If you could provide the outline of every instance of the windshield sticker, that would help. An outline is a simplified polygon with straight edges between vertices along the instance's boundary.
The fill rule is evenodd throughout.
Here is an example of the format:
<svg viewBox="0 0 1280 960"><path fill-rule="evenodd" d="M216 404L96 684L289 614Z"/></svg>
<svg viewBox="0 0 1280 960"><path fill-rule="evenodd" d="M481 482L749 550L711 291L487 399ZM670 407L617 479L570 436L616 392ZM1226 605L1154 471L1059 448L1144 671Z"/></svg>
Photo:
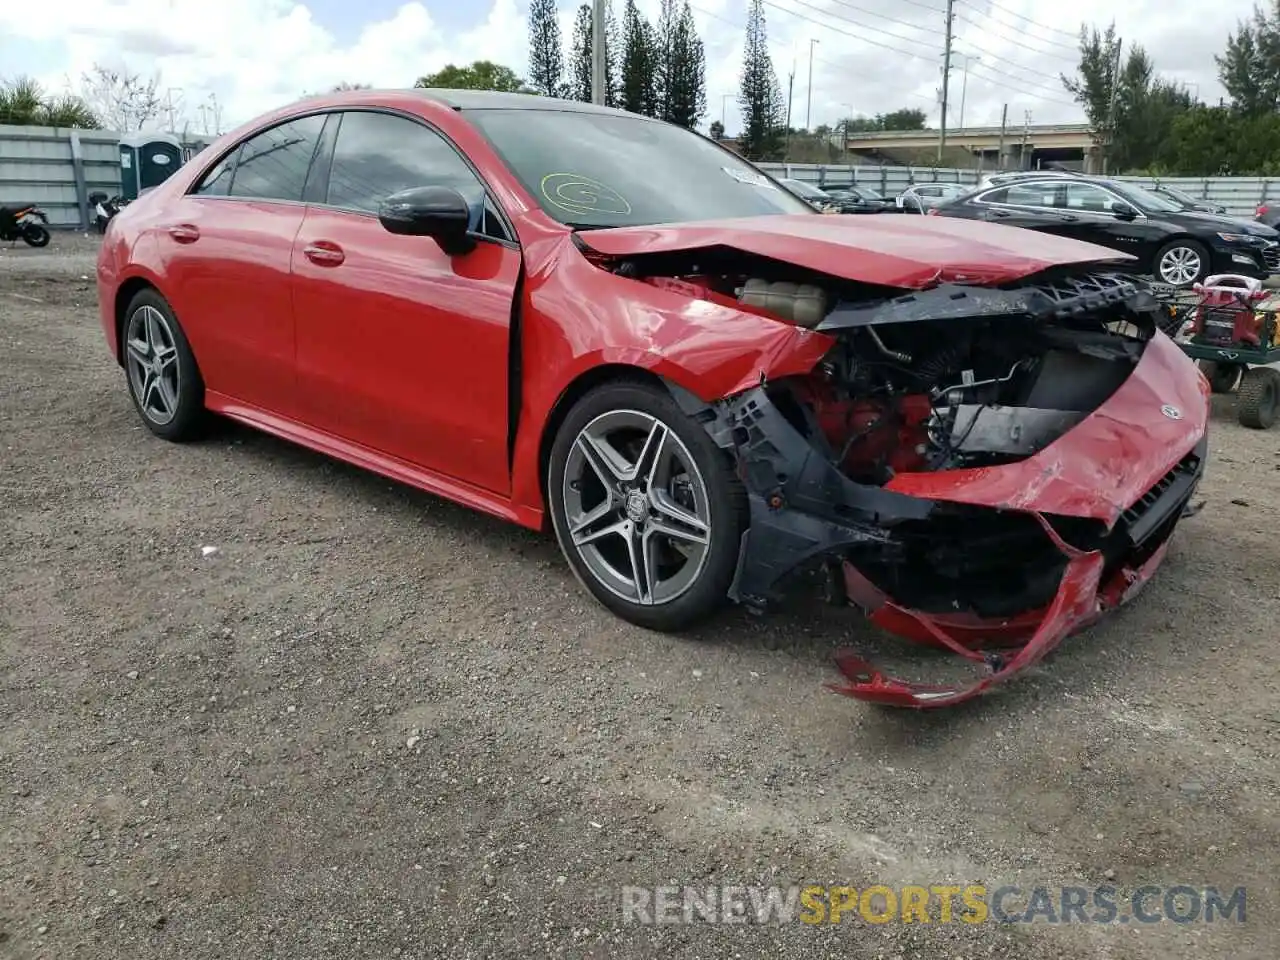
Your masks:
<svg viewBox="0 0 1280 960"><path fill-rule="evenodd" d="M544 176L541 182L541 192L548 202L559 208L574 214L588 214L627 215L633 212L630 204L620 193L600 182L580 175L568 173L554 173Z"/></svg>
<svg viewBox="0 0 1280 960"><path fill-rule="evenodd" d="M759 174L748 171L740 170L722 166L722 170L731 177L742 183L768 189L777 189L763 174Z"/></svg>

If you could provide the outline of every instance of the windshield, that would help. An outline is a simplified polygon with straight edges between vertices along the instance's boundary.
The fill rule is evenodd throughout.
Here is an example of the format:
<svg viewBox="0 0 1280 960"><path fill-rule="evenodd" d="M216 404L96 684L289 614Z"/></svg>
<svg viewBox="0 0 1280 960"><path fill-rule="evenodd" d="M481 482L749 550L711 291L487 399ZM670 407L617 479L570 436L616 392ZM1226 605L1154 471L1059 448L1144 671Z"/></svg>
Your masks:
<svg viewBox="0 0 1280 960"><path fill-rule="evenodd" d="M484 134L507 165L550 217L575 228L602 228L778 214L816 214L813 208L740 158L691 130L634 116L551 110L480 109L466 112L467 119Z"/></svg>
<svg viewBox="0 0 1280 960"><path fill-rule="evenodd" d="M1163 197L1130 183L1120 182L1112 182L1107 185L1116 193L1142 211L1162 213L1180 212L1186 209L1184 205L1169 198Z"/></svg>
<svg viewBox="0 0 1280 960"><path fill-rule="evenodd" d="M823 200L830 199L830 195L821 189L801 181L793 179L786 179L779 181L795 194L803 198L810 199L818 199Z"/></svg>
<svg viewBox="0 0 1280 960"><path fill-rule="evenodd" d="M1195 209L1195 206L1199 201L1187 194L1177 189L1167 186L1161 186L1158 191L1161 195L1180 203L1187 209Z"/></svg>

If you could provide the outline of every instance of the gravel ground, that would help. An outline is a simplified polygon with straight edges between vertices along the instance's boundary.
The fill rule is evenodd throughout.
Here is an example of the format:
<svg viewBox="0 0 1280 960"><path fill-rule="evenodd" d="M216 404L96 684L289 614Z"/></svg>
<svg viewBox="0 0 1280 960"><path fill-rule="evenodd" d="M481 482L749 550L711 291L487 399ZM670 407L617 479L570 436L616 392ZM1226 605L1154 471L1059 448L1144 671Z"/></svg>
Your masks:
<svg viewBox="0 0 1280 960"><path fill-rule="evenodd" d="M1162 572L1130 609L1067 644L1043 668L972 706L925 715L872 708L822 691L833 647L873 636L862 623L784 614L760 620L733 610L693 637L657 636L619 622L585 599L551 541L246 430L227 425L198 446L165 445L140 427L97 325L90 239L60 233L47 251L0 248L0 583L0 957L433 957L1110 958L1274 958L1280 954L1276 907L1278 738L1275 625L1279 618L1280 436L1238 427L1230 398L1216 406L1205 512L1181 527ZM621 886L667 884L943 884L1248 886L1245 924L924 924L642 925L622 921Z"/></svg>

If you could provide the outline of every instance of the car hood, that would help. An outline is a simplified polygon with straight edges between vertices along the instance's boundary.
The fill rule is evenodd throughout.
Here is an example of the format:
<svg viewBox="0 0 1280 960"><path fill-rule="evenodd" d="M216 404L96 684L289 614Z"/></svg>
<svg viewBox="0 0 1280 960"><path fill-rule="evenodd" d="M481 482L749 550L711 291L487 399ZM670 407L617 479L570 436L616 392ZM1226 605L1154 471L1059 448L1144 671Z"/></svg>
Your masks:
<svg viewBox="0 0 1280 960"><path fill-rule="evenodd" d="M1155 218L1186 229L1210 232L1231 232L1261 237L1273 240L1280 240L1280 233L1274 228L1252 220L1221 215L1203 211L1190 210L1173 213L1159 213Z"/></svg>
<svg viewBox="0 0 1280 960"><path fill-rule="evenodd" d="M916 290L944 282L1008 283L1059 265L1129 261L1135 258L1105 247L1003 225L944 217L846 218L804 214L753 217L675 224L597 229L577 234L585 246L603 255L623 257L714 248L730 248L848 280Z"/></svg>

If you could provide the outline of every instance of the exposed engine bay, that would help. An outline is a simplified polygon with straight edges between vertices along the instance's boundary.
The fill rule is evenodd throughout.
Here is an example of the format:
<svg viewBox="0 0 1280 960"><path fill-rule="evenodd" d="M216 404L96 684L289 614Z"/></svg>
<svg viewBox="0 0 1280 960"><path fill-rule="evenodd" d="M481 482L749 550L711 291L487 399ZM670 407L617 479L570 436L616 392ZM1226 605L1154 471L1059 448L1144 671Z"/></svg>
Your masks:
<svg viewBox="0 0 1280 960"><path fill-rule="evenodd" d="M704 250L698 263L669 256L618 263L616 271L664 288L772 317L834 336L837 342L818 369L808 377L783 379L767 386L770 397L796 429L818 447L846 476L860 483L882 485L899 473L991 466L1027 458L1054 442L1110 397L1128 377L1157 326L1157 301L1134 310L1139 290L1133 278L1102 274L1033 278L1037 281L998 289L954 284L911 293L818 277L778 279L783 265L762 261L759 273L719 272L724 253Z"/></svg>

